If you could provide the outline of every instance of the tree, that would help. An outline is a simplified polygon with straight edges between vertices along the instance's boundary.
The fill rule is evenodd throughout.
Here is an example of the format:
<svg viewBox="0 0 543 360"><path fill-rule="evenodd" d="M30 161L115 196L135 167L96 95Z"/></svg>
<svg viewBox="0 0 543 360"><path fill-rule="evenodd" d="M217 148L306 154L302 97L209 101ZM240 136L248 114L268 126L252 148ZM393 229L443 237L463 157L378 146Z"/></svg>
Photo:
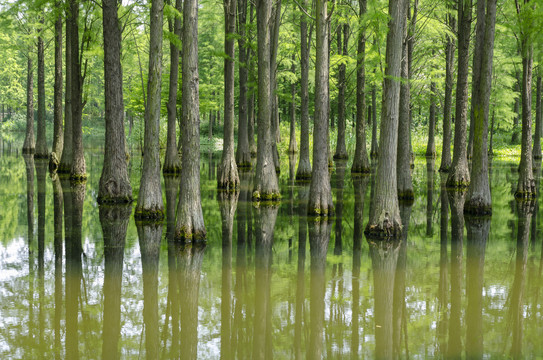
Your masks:
<svg viewBox="0 0 543 360"><path fill-rule="evenodd" d="M124 203L132 201L132 189L128 174L124 122L123 84L121 58L121 30L117 13L117 0L103 0L102 4L103 18L104 60L105 104L105 118L106 130L105 139L104 162L100 179L98 198L98 203Z"/></svg>
<svg viewBox="0 0 543 360"><path fill-rule="evenodd" d="M334 156L334 159L347 159L348 157L345 141L345 101L346 79L346 66L343 60L339 65L338 80L338 125L336 149ZM347 23L339 26L337 33L338 45L338 53L345 57L348 56L349 24ZM364 115L365 113L365 108L360 109Z"/></svg>
<svg viewBox="0 0 543 360"><path fill-rule="evenodd" d="M381 237L398 236L401 231L401 221L398 204L396 161L397 156L400 85L399 81L401 64L403 31L405 18L405 0L389 0L389 9L390 19L388 25L389 30L387 35L386 58L386 67L383 96L383 105L381 117L380 140L377 172L376 177L376 188L374 196L374 203L370 210L370 218L365 231L367 236L377 236Z"/></svg>
<svg viewBox="0 0 543 360"><path fill-rule="evenodd" d="M432 81L430 87L430 99L429 122L429 127L427 147L425 156L435 158L436 156L435 140L436 118L436 85L434 81Z"/></svg>
<svg viewBox="0 0 543 360"><path fill-rule="evenodd" d="M469 49L472 15L472 0L458 0L458 66L457 75L455 129L453 158L447 182L447 187L452 188L464 188L468 186L470 181L470 177L467 160L466 145L467 113L468 86L469 60Z"/></svg>
<svg viewBox="0 0 543 360"><path fill-rule="evenodd" d="M454 37L447 33L446 38L445 61L446 59L445 82L444 115L443 118L443 141L441 163L439 171L442 172L448 172L451 164L451 151L450 147L451 143L451 129L452 97L454 66L454 56L455 50ZM449 28L452 32L456 31L456 20L453 14L449 13L445 18Z"/></svg>
<svg viewBox="0 0 543 360"><path fill-rule="evenodd" d="M161 220L163 217L163 204L160 180L159 135L161 82L162 66L163 9L164 5L163 0L151 0L151 13L149 56L149 67L147 87L147 100L145 110L145 125L143 166L138 199L135 215L136 219L142 219ZM183 77L183 79L190 79Z"/></svg>
<svg viewBox="0 0 543 360"><path fill-rule="evenodd" d="M180 193L177 215L176 237L189 241L204 241L206 234L201 204L200 187L200 156L199 129L200 125L199 112L198 30L198 0L185 0L183 11L183 20L184 28L183 32L182 69L182 122L181 126L182 138L182 168L185 175L181 178Z"/></svg>
<svg viewBox="0 0 543 360"><path fill-rule="evenodd" d="M35 150L34 129L34 105L33 76L33 64L31 52L29 52L27 56L27 101L26 106L27 110L26 117L26 126L25 139L22 150L24 154L33 154Z"/></svg>
<svg viewBox="0 0 543 360"><path fill-rule="evenodd" d="M275 166L273 158L273 143L275 143L271 129L272 115L270 110L272 106L272 99L270 79L270 60L271 56L270 52L271 40L270 28L272 0L258 0L256 4L257 12L258 61L258 127L257 164L255 178L255 185L253 193L253 200L260 201L278 200L280 198L279 189Z"/></svg>
<svg viewBox="0 0 543 360"><path fill-rule="evenodd" d="M371 147L370 156L373 160L378 157L378 150L377 127L377 118L376 95L376 86L374 83L372 86L371 97L372 101L371 105L371 109L372 117L371 115L372 123L372 134ZM374 72L375 74L375 69Z"/></svg>
<svg viewBox="0 0 543 360"><path fill-rule="evenodd" d="M357 64L357 81L356 100L357 104L356 117L356 144L355 151L351 173L368 173L371 171L366 148L366 134L365 129L366 125L365 112L366 114L365 69L365 60L366 44L365 26L363 22L367 7L367 0L359 0L359 23Z"/></svg>
<svg viewBox="0 0 543 360"><path fill-rule="evenodd" d="M73 154L73 142L72 105L72 55L71 40L72 36L71 31L71 15L70 7L66 5L65 16L65 29L66 27L65 36L66 36L65 43L65 86L64 123L64 139L62 155L60 161L57 171L58 173L67 174L71 173Z"/></svg>
<svg viewBox="0 0 543 360"><path fill-rule="evenodd" d="M294 154L297 152L296 133L295 128L296 130L296 104L295 100L296 96L296 85L293 81L290 86L291 87L290 100L290 127L289 142L289 146L288 150L289 154ZM294 54L292 58L293 62L291 67L291 71L293 74L295 73Z"/></svg>
<svg viewBox="0 0 543 360"><path fill-rule="evenodd" d="M225 22L225 35L224 44L225 48L224 71L224 82L225 86L224 95L224 124L223 149L221 161L218 170L218 188L228 191L234 191L239 185L239 177L234 152L234 102L235 66L234 62L235 54L235 40L234 40L236 20L236 0L224 0L223 4L224 8Z"/></svg>
<svg viewBox="0 0 543 360"><path fill-rule="evenodd" d="M64 138L63 133L63 120L62 101L63 89L62 82L63 80L62 67L62 7L60 1L56 1L54 10L56 17L54 26L55 30L55 69L54 92L54 123L53 146L50 156L49 167L50 171L55 171L58 167L62 154Z"/></svg>
<svg viewBox="0 0 543 360"><path fill-rule="evenodd" d="M333 206L328 166L329 126L329 36L330 17L327 10L327 1L323 0L316 0L316 49L315 72L315 103L314 122L313 145L313 166L308 203L308 214L319 216L327 216L332 214L333 210Z"/></svg>
<svg viewBox="0 0 543 360"><path fill-rule="evenodd" d="M238 145L236 153L236 163L239 168L251 168L251 153L249 141L248 87L249 62L251 53L251 49L248 43L247 18L247 0L238 0L238 19L237 23L238 43L239 75L239 88L238 111L239 120L238 121Z"/></svg>
<svg viewBox="0 0 543 360"><path fill-rule="evenodd" d="M536 82L536 125L535 129L534 140L533 153L534 159L542 159L541 142L541 136L543 135L542 122L542 87L541 64L538 68L538 74Z"/></svg>
<svg viewBox="0 0 543 360"><path fill-rule="evenodd" d="M43 33L44 29L44 22L43 15L39 16L38 43L37 49L38 53L37 59L38 71L38 123L35 155L35 158L48 158L49 154L48 153L46 138L46 119L45 90L45 70L44 47Z"/></svg>

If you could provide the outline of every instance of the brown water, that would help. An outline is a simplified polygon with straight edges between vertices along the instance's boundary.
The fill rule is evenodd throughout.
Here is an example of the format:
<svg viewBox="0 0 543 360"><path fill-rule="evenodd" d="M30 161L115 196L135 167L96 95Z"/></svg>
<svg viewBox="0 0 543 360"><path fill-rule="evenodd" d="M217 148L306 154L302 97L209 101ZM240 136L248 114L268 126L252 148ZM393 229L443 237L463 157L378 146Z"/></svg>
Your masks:
<svg viewBox="0 0 543 360"><path fill-rule="evenodd" d="M309 187L289 181L289 159L284 159L280 180L283 200L279 208L253 207L249 200L252 173L242 174L242 190L237 196L217 195L215 178L218 155L202 154L202 203L208 235L207 246L182 245L171 240L169 225L136 227L131 208L100 209L95 202L103 152L98 149L87 152L89 180L85 186L71 188L68 183L51 181L45 164L27 159L11 150L0 155L0 359L208 358L370 358L515 357L538 358L543 357L542 282L543 248L537 207L518 206L512 196L517 180L516 165L493 160L491 178L494 214L490 220L464 219L458 201L443 191L437 167L418 158L414 172L415 204L401 208L405 236L397 242L371 242L362 235L369 213L373 177L355 180L340 165L333 170L332 181L336 218L318 225L303 216ZM165 204L174 204L178 182L168 178L165 185ZM134 159L130 168L133 184L138 184L140 159Z"/></svg>

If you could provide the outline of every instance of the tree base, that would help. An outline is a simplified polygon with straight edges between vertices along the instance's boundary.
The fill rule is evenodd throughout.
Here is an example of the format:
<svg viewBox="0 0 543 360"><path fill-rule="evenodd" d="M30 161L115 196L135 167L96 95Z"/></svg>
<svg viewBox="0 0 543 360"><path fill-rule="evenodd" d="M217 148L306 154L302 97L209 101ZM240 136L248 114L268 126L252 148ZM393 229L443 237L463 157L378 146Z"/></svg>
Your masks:
<svg viewBox="0 0 543 360"><path fill-rule="evenodd" d="M437 155L438 154L434 151L432 152L428 152L428 150L425 154L426 158L435 159Z"/></svg>
<svg viewBox="0 0 543 360"><path fill-rule="evenodd" d="M330 217L334 215L334 209L333 205L323 207L311 206L308 207L308 216L317 218L322 217Z"/></svg>
<svg viewBox="0 0 543 360"><path fill-rule="evenodd" d="M530 191L517 190L514 195L515 199L518 201L532 201L536 199L536 190Z"/></svg>
<svg viewBox="0 0 543 360"><path fill-rule="evenodd" d="M456 169L452 168L448 178L446 182L446 189L453 189L462 190L467 188L470 184L470 180L469 173L467 169L467 163L459 168Z"/></svg>
<svg viewBox="0 0 543 360"><path fill-rule="evenodd" d="M193 231L195 230L189 230L182 227L180 230L176 231L175 238L177 240L185 243L189 243L202 244L206 243L207 239L206 240L207 235L205 230L199 230Z"/></svg>
<svg viewBox="0 0 543 360"><path fill-rule="evenodd" d="M173 176L180 175L181 173L181 166L179 165L174 165L166 166L166 164L163 168L163 174L166 175Z"/></svg>
<svg viewBox="0 0 543 360"><path fill-rule="evenodd" d="M366 176L371 174L371 167L364 167L366 166L358 167L357 165L356 169L354 165L353 166L351 169L351 175L354 176Z"/></svg>
<svg viewBox="0 0 543 360"><path fill-rule="evenodd" d="M49 159L49 165L48 165L50 173L55 173L57 170L59 166L60 160L57 156L55 152L51 152Z"/></svg>
<svg viewBox="0 0 543 360"><path fill-rule="evenodd" d="M252 163L249 161L245 162L241 162L237 163L237 166L239 170L248 170L252 168Z"/></svg>
<svg viewBox="0 0 543 360"><path fill-rule="evenodd" d="M476 197L466 201L464 205L464 214L472 216L481 217L492 216L492 206L480 197Z"/></svg>
<svg viewBox="0 0 543 360"><path fill-rule="evenodd" d="M133 198L130 196L98 196L97 201L98 205L118 205L129 204L133 202Z"/></svg>
<svg viewBox="0 0 543 360"><path fill-rule="evenodd" d="M370 157L373 159L377 159L378 157L378 153L375 151L370 153Z"/></svg>
<svg viewBox="0 0 543 360"><path fill-rule="evenodd" d="M150 209L136 208L134 216L136 221L140 223L145 222L161 222L164 218L164 212L163 210L158 208Z"/></svg>
<svg viewBox="0 0 543 360"><path fill-rule="evenodd" d="M70 179L71 183L83 183L87 181L87 175L86 173L84 174L71 173L70 175Z"/></svg>
<svg viewBox="0 0 543 360"><path fill-rule="evenodd" d="M336 153L335 155L334 153L333 159L336 160L347 160L348 158L348 154L346 153Z"/></svg>
<svg viewBox="0 0 543 360"><path fill-rule="evenodd" d="M533 158L537 160L541 160L542 159L542 155L540 154L535 154L534 153Z"/></svg>
<svg viewBox="0 0 543 360"><path fill-rule="evenodd" d="M49 154L45 153L34 153L34 158L37 159L47 159L49 158Z"/></svg>
<svg viewBox="0 0 543 360"><path fill-rule="evenodd" d="M70 175L71 171L71 165L64 164L61 162L58 167L57 170L57 174L68 175Z"/></svg>
<svg viewBox="0 0 543 360"><path fill-rule="evenodd" d="M25 154L34 154L35 150L35 148L33 148L23 147L22 149L22 153Z"/></svg>
<svg viewBox="0 0 543 360"><path fill-rule="evenodd" d="M364 232L367 238L372 239L395 239L400 237L402 232L402 226L399 222L394 220L392 221L385 217L386 218L380 218L378 224L368 224Z"/></svg>
<svg viewBox="0 0 543 360"><path fill-rule="evenodd" d="M438 171L438 172L443 173L448 173L449 171L449 167L447 166L440 166L440 167Z"/></svg>
<svg viewBox="0 0 543 360"><path fill-rule="evenodd" d="M408 189L404 190L398 190L398 198L399 200L408 201L414 201L414 193L412 189Z"/></svg>
<svg viewBox="0 0 543 360"><path fill-rule="evenodd" d="M252 201L256 203L264 204L268 203L271 204L275 204L281 201L281 196L279 192L262 192L262 193L257 190L255 190L252 194Z"/></svg>

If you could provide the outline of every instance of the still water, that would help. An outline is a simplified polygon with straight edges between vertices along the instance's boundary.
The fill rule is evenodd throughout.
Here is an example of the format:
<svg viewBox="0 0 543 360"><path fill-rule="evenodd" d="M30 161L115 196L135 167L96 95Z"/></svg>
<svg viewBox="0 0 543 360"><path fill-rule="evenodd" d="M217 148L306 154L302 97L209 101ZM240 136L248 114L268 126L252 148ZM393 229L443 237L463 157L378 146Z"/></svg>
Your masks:
<svg viewBox="0 0 543 360"><path fill-rule="evenodd" d="M174 242L170 236L179 180L164 179L164 197L169 219L161 226L135 226L132 207L99 208L96 200L103 150L87 149L88 184L71 188L70 183L49 177L46 164L10 150L0 155L0 358L25 359L239 358L243 359L366 358L522 357L539 358L543 357L542 280L543 252L540 219L537 206L518 205L512 196L517 182L516 165L493 159L491 177L494 214L490 220L463 218L461 196L448 196L434 162L417 158L413 175L416 198L413 206L401 206L404 236L396 242L369 242L362 234L368 219L374 177L352 179L347 167L337 164L331 176L336 216L329 222L315 223L304 216L309 186L290 181L289 159L283 159L280 180L283 199L279 207L254 208L249 200L253 173L241 173L241 192L235 196L216 193L216 170L219 154L201 154L202 205L208 234L207 246L191 246ZM129 167L136 197L141 160L134 156Z"/></svg>

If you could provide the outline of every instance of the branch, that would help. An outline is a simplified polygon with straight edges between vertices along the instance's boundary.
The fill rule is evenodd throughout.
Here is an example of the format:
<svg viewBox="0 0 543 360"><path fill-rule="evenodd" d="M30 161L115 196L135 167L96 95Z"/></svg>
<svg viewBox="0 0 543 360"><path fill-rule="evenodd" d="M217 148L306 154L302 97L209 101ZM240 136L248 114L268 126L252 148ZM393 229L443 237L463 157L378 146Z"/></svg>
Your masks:
<svg viewBox="0 0 543 360"><path fill-rule="evenodd" d="M312 16L311 17L311 13L310 15L305 8L301 6L297 0L293 0L295 3L304 14L312 20L315 21L317 20Z"/></svg>

